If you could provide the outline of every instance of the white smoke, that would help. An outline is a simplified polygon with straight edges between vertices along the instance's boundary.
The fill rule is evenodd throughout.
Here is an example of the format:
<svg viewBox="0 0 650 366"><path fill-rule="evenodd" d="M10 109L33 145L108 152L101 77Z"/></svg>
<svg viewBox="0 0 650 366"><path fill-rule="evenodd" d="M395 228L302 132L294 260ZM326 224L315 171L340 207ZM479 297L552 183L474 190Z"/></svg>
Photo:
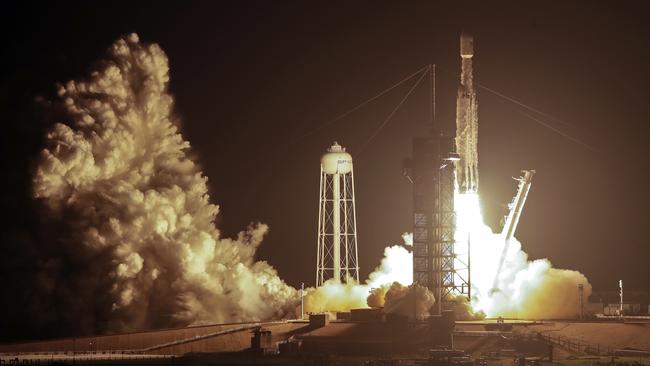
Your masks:
<svg viewBox="0 0 650 366"><path fill-rule="evenodd" d="M467 251L467 239L471 237L471 264L472 298L469 302L462 295L452 299L457 319L478 319L487 316L497 316L534 319L574 318L579 313L579 284L584 285L584 296L591 294L591 286L585 276L576 271L553 268L548 259L529 260L519 241L513 238L509 241L502 270L498 275L497 270L505 244L503 235L492 231L483 221L477 194L455 194L455 209L457 217L456 242L458 252ZM311 290L307 297L312 311L323 311L332 306L337 310L347 310L362 305L374 307L384 307L384 312L412 316L414 310L412 278L412 254L401 245L386 247L382 261L364 284L346 284L328 283L323 287ZM418 317L426 316L433 303L433 295L424 289L418 289ZM412 239L412 234L406 233L402 236L406 246Z"/></svg>
<svg viewBox="0 0 650 366"><path fill-rule="evenodd" d="M371 288L375 288L385 285L389 285L395 282L408 286L413 282L412 261L412 254L404 247L399 245L395 245L384 248L384 256L380 264L369 276L367 283Z"/></svg>
<svg viewBox="0 0 650 366"><path fill-rule="evenodd" d="M455 194L455 208L457 216L457 226L456 237L457 245L462 248L471 233L471 251L472 307L477 311L483 311L488 316L497 316L521 318L573 318L579 313L579 297L578 284L583 284L585 296L591 294L591 286L584 275L576 271L553 268L551 262L547 259L529 260L527 254L522 250L521 243L515 238L511 239L506 250L505 260L501 272L497 273L500 259L506 243L502 234L494 232L484 223L480 209L478 194Z"/></svg>
<svg viewBox="0 0 650 366"><path fill-rule="evenodd" d="M173 98L168 92L169 70L167 57L157 44L141 44L137 35L132 34L116 41L108 51L107 57L87 80L69 82L58 89L59 100L53 103L64 111L65 119L57 123L47 135L47 148L43 150L33 180L33 195L44 203L50 216L66 221L70 232L61 255L78 256L77 261L102 270L74 273L75 280L69 281L71 296L81 288L92 293L102 292L97 298L79 298L80 302L104 301L103 311L84 315L93 318L95 330L120 330L202 322L221 322L279 318L294 307L297 300L297 291L284 283L269 264L254 260L254 254L269 228L264 224L252 224L235 239L222 238L214 223L219 207L209 202L206 178L187 154L190 147L178 131L179 120L173 115ZM66 286L66 281L59 281L57 286Z"/></svg>
<svg viewBox="0 0 650 366"><path fill-rule="evenodd" d="M404 245L409 246L413 246L413 233L406 232L402 234L402 238L404 242Z"/></svg>
<svg viewBox="0 0 650 366"><path fill-rule="evenodd" d="M333 280L326 281L321 287L308 289L305 298L305 308L307 312L340 311L348 311L355 308L378 307L383 307L386 293L393 284L407 286L412 283L412 254L402 245L394 245L384 248L384 257L379 265L369 276L365 283L359 284L354 282L346 283L339 283ZM408 245L409 234L405 233L402 237L404 241L404 245Z"/></svg>
<svg viewBox="0 0 650 366"><path fill-rule="evenodd" d="M457 219L455 238L457 252L467 252L467 241L471 236L471 266L472 298L469 303L460 297L453 299L458 319L473 319L488 316L493 317L497 316L534 319L555 319L576 317L579 312L579 284L584 285L584 295L588 297L592 290L587 278L577 271L553 268L551 262L547 259L529 260L527 255L522 249L521 244L515 237L509 241L502 270L497 275L497 269L505 244L503 234L495 233L484 223L480 208L478 194L457 194L455 198L455 208ZM412 280L412 252L392 252L388 247L381 265L370 277L385 278L383 272L390 272L389 278L403 278L408 280L398 281L403 285L409 285ZM375 306L383 306L388 287L379 285L367 300ZM403 238L408 241L409 234L405 234ZM377 283L389 283L381 280ZM495 288L495 277L497 284Z"/></svg>
<svg viewBox="0 0 650 366"><path fill-rule="evenodd" d="M409 286L405 286L395 281L388 289L384 296L384 312L388 314L398 314L409 318L424 319L430 315L430 310L433 306L435 302L435 298L431 291L427 288L417 284L413 284Z"/></svg>

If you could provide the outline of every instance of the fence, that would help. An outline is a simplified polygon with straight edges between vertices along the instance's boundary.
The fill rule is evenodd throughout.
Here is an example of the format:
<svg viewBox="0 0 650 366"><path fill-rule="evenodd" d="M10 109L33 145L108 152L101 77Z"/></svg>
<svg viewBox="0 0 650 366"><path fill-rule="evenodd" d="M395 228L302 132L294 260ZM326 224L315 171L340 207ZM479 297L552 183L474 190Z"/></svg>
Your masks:
<svg viewBox="0 0 650 366"><path fill-rule="evenodd" d="M21 365L46 365L58 363L67 363L101 361L134 360L149 360L174 358L178 356L170 355L163 355L132 353L129 351L97 351L95 352L45 352L23 353L4 353L0 354L0 366Z"/></svg>
<svg viewBox="0 0 650 366"><path fill-rule="evenodd" d="M608 346L602 346L599 344L592 344L560 335L555 336L538 332L537 336L549 343L560 347L573 353L592 355L608 355L612 354L613 349Z"/></svg>

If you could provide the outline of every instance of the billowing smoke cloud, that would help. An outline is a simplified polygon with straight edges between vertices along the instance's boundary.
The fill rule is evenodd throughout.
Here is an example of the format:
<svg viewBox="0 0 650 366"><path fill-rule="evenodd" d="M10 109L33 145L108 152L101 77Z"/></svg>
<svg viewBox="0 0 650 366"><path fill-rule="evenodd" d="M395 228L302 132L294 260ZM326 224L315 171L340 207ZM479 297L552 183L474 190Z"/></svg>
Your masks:
<svg viewBox="0 0 650 366"><path fill-rule="evenodd" d="M413 283L409 287L398 282L394 282L371 290L371 292L367 299L368 305L372 307L383 307L383 312L389 314L397 314L412 319L423 319L430 315L430 310L435 302L435 298L431 291L427 288ZM416 301L414 304L414 297Z"/></svg>
<svg viewBox="0 0 650 366"><path fill-rule="evenodd" d="M366 298L368 295L369 287L365 285L361 285L354 283L339 283L332 279L327 281L321 286L317 288L312 288L308 289L305 298L305 311L314 313L325 312L349 311L351 309L367 307Z"/></svg>
<svg viewBox="0 0 650 366"><path fill-rule="evenodd" d="M413 281L412 262L412 254L405 247L398 245L393 245L384 249L384 256L380 264L369 276L367 283L371 288L375 288L396 282L409 286Z"/></svg>
<svg viewBox="0 0 650 366"><path fill-rule="evenodd" d="M528 262L519 268L510 268L504 277L514 282L502 284L499 288L491 290L487 295L481 293L477 307L484 306L487 313L507 317L538 319L554 319L575 318L579 313L579 299L578 284L583 284L585 289L585 295L589 296L592 290L591 286L584 275L576 271L552 268L551 263L545 259Z"/></svg>
<svg viewBox="0 0 650 366"><path fill-rule="evenodd" d="M472 305L469 299L465 296L456 296L451 299L451 309L454 310L454 316L456 320L480 320L485 318L487 316L483 310L475 310Z"/></svg>
<svg viewBox="0 0 650 366"><path fill-rule="evenodd" d="M456 243L458 252L467 251L467 238L471 237L471 260L472 298L470 302L464 297L452 298L457 319L480 319L486 316L497 316L536 319L574 318L579 312L579 284L584 285L584 296L590 296L591 286L585 276L576 271L553 268L548 259L529 260L520 243L514 238L510 240L507 246L501 233L495 233L483 223L477 194L457 194L455 201L457 220ZM354 284L346 285L330 283L321 288L313 290L307 295L309 302L308 311L328 311L329 304L336 304L336 310L345 310L363 305L375 307L384 307L385 312L413 316L413 297L408 295L412 279L412 254L402 246L386 247L381 264L369 277L365 284L359 285ZM418 294L418 316L425 316L433 302L427 290ZM497 274L498 264L505 247L506 252L502 271ZM405 233L403 237L405 244L412 242L412 235Z"/></svg>
<svg viewBox="0 0 650 366"><path fill-rule="evenodd" d="M472 307L477 311L483 311L489 316L498 316L524 318L574 318L579 312L579 299L578 284L583 284L585 297L591 294L591 286L584 275L576 271L553 268L547 258L529 261L527 255L521 248L520 242L514 238L510 240L507 247L502 235L495 233L483 222L477 194L457 194L455 201L457 220L456 242L462 249L471 231L472 281ZM505 260L501 272L497 273L498 264L505 246L506 248Z"/></svg>
<svg viewBox="0 0 650 366"><path fill-rule="evenodd" d="M479 319L486 316L494 317L498 316L537 319L556 319L576 317L579 312L579 284L583 284L585 298L591 294L592 289L586 277L577 271L553 268L550 260L544 259L529 261L526 253L522 250L520 242L514 238L509 241L502 270L497 274L498 263L506 245L503 236L499 233L494 233L484 222L481 214L478 195L474 194L456 194L455 205L457 220L456 241L457 251L462 252L467 251L467 238L471 238L471 260L472 298L471 303L462 297L453 299L457 319ZM382 263L395 263L394 267L382 265L374 275L383 267L390 268L390 277L395 278L412 273L412 257L410 252L394 253L387 249ZM371 293L367 303L372 306L381 306L388 290L387 281L377 281L384 284ZM412 281L412 276L408 280L398 281L403 285L409 285ZM401 255L400 259L390 258L397 254ZM406 240L410 237L406 234L402 237Z"/></svg>
<svg viewBox="0 0 650 366"><path fill-rule="evenodd" d="M169 70L167 57L157 45L140 43L137 35L133 34L116 41L108 51L107 57L86 80L69 82L58 89L59 100L53 102L54 107L62 110L64 118L47 134L47 148L43 150L33 180L33 195L47 207L46 215L65 224L65 238L57 239L58 255L50 260L43 278L50 296L67 297L64 311L75 312L75 318L86 325L85 332L135 329L205 322L219 322L279 318L295 308L298 298L296 290L284 283L267 263L254 260L254 254L268 229L264 224L253 224L234 239L222 238L214 223L219 207L209 202L206 178L187 154L190 147L178 131L178 122L173 113L173 99L168 92Z"/></svg>
<svg viewBox="0 0 650 366"><path fill-rule="evenodd" d="M406 232L402 234L402 238L404 242L404 245L411 246L413 245L413 233Z"/></svg>
<svg viewBox="0 0 650 366"><path fill-rule="evenodd" d="M429 311L435 302L435 298L428 288L415 284L409 286L405 286L395 281L387 291L385 295L384 312L388 314L393 313L412 318L414 314L417 319L423 319L430 315Z"/></svg>
<svg viewBox="0 0 650 366"><path fill-rule="evenodd" d="M337 311L347 311L354 308L377 307L383 307L385 294L393 283L401 284L407 286L412 283L412 270L406 268L412 268L412 255L402 244L384 248L384 257L378 267L370 274L368 279L364 284L350 283L338 283L332 280L328 281L321 287L308 289L305 298L305 311L310 312ZM408 245L408 234L403 235L404 244Z"/></svg>

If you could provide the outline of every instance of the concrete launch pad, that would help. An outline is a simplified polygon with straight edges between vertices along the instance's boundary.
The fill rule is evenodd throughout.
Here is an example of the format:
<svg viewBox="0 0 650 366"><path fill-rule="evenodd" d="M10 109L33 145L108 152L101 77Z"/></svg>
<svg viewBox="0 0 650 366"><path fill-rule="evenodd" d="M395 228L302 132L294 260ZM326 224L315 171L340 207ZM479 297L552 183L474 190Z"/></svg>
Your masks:
<svg viewBox="0 0 650 366"><path fill-rule="evenodd" d="M370 319L366 321L336 320L323 323L318 321L285 321L279 322L222 324L91 337L70 338L0 345L0 360L6 362L57 362L61 364L83 363L158 364L270 364L326 364L331 363L357 365L372 361L378 365L387 360L401 360L402 364L430 364L430 350L445 342L445 334L451 336L451 346L476 362L484 362L489 365L512 365L513 359L523 357L540 363L549 362L573 364L579 360L592 360L590 364L617 357L622 360L634 356L639 364L650 363L650 323L643 323L546 321L542 322L520 321L504 321L504 328L494 328L495 320L457 322L453 330L443 330L440 323Z"/></svg>

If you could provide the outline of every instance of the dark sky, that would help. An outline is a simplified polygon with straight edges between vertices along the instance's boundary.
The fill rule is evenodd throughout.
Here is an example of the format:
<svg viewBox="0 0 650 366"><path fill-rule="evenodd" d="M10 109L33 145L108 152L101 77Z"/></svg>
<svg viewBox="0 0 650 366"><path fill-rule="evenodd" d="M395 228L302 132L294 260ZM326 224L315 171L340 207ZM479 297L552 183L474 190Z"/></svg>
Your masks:
<svg viewBox="0 0 650 366"><path fill-rule="evenodd" d="M29 2L12 9L5 6L0 17L3 29L1 81L3 179L9 187L2 192L3 211L13 213L4 223L3 246L22 230L29 231L35 214L29 207L29 171L47 128L31 111L35 96L51 96L57 83L84 76L114 40L125 33L138 32L142 41L159 43L171 59L171 88L184 134L210 182L211 199L222 207L217 226L231 236L254 220L269 223L271 230L257 257L270 262L291 285L313 284L315 267L319 156L335 139L349 149L355 160L359 253L364 278L379 262L384 246L400 242L400 233L410 230L411 186L401 175L402 160L411 154L411 137L428 133L428 88L424 83L361 154L358 150L410 87L401 87L368 106L306 138L300 137L429 63L438 64L437 99L439 127L453 133L459 67L458 36L462 29L475 34L475 81L564 121L569 126L539 114L535 117L592 146L591 150L554 132L523 115L521 107L479 89L480 194L487 217L493 225L517 189L512 178L522 169L538 169L517 234L531 258L549 258L556 266L583 271L598 290L615 288L620 278L631 288L650 290L648 226L648 154L650 30L644 2L554 2L540 6L506 3L450 5L446 2L330 2L306 5L300 2L245 2L221 3L205 1L172 6L142 2L56 2L46 6Z"/></svg>

